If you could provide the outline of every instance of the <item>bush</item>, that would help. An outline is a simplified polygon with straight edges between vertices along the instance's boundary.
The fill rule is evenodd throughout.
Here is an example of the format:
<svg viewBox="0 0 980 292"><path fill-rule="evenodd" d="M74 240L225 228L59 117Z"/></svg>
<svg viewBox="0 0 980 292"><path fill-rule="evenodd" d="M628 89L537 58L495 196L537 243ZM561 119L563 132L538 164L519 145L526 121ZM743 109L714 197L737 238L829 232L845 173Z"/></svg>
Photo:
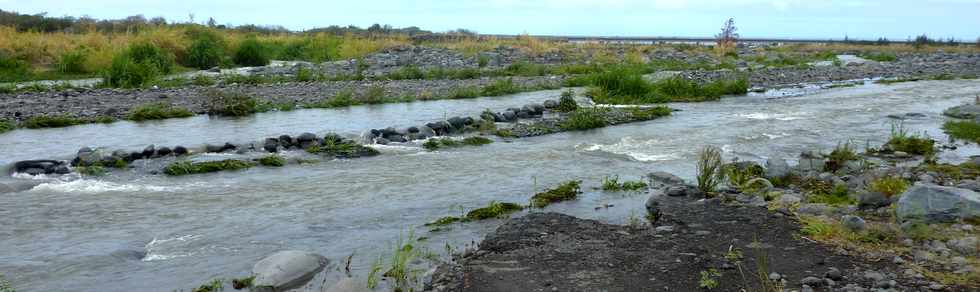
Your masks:
<svg viewBox="0 0 980 292"><path fill-rule="evenodd" d="M286 161L282 156L275 154L272 154L262 157L258 160L260 165L274 167L281 167L285 165Z"/></svg>
<svg viewBox="0 0 980 292"><path fill-rule="evenodd" d="M930 155L935 152L934 145L935 141L930 139L913 135L908 133L901 124L893 125L890 140L885 144L888 146L894 151L899 151L916 155Z"/></svg>
<svg viewBox="0 0 980 292"><path fill-rule="evenodd" d="M264 47L256 38L249 38L242 42L234 53L233 58L234 63L243 66L264 66L269 64L269 57L265 54Z"/></svg>
<svg viewBox="0 0 980 292"><path fill-rule="evenodd" d="M718 185L724 178L724 176L721 168L722 164L721 153L719 149L708 145L699 152L697 166L697 183L699 190L705 193L706 197L713 193Z"/></svg>
<svg viewBox="0 0 980 292"><path fill-rule="evenodd" d="M170 164L164 169L164 173L168 175L175 176L215 172L227 170L237 170L250 168L256 165L253 163L239 160L229 159L228 160L212 161L201 162L181 161L175 162Z"/></svg>
<svg viewBox="0 0 980 292"><path fill-rule="evenodd" d="M209 99L207 105L209 114L237 117L249 115L257 112L258 106L258 101L254 98L241 92L236 91L226 92L214 90L207 93Z"/></svg>
<svg viewBox="0 0 980 292"><path fill-rule="evenodd" d="M57 65L59 72L69 74L74 74L87 73L84 65L86 57L85 52L81 50L74 50L76 51L66 52L61 56Z"/></svg>
<svg viewBox="0 0 980 292"><path fill-rule="evenodd" d="M580 191L580 187L581 181L568 181L555 188L547 191L536 194L531 198L531 206L537 208L543 208L552 203L576 199Z"/></svg>
<svg viewBox="0 0 980 292"><path fill-rule="evenodd" d="M555 110L561 112L570 112L578 110L578 105L574 98L574 90L569 89L561 93L558 105Z"/></svg>
<svg viewBox="0 0 980 292"><path fill-rule="evenodd" d="M200 69L209 69L220 65L224 51L223 44L216 39L212 38L200 38L192 42L187 51L187 56L184 64L187 66Z"/></svg>
<svg viewBox="0 0 980 292"><path fill-rule="evenodd" d="M608 124L605 118L605 110L598 108L583 109L579 109L569 114L567 118L558 125L564 131L585 130L604 127Z"/></svg>
<svg viewBox="0 0 980 292"><path fill-rule="evenodd" d="M849 205L857 203L849 195L849 191L845 185L837 185L832 187L829 191L822 189L816 191L812 191L807 200L811 203L822 203L830 205Z"/></svg>
<svg viewBox="0 0 980 292"><path fill-rule="evenodd" d="M159 103L145 104L132 109L130 113L127 117L127 119L135 121L157 120L173 118L181 118L194 116L194 114L185 108L179 107L162 102Z"/></svg>
<svg viewBox="0 0 980 292"><path fill-rule="evenodd" d="M62 115L57 116L41 115L38 116L34 116L23 122L23 127L31 129L65 127L82 124L85 122L72 116Z"/></svg>
<svg viewBox="0 0 980 292"><path fill-rule="evenodd" d="M104 80L108 86L130 88L143 86L149 83L161 75L172 73L174 63L173 56L165 52L155 45L151 43L138 43L132 45L124 52L113 57L112 63L109 69L103 73Z"/></svg>
<svg viewBox="0 0 980 292"><path fill-rule="evenodd" d="M607 177L603 178L601 189L605 191L635 191L639 190L646 189L648 185L642 181L625 181L621 183L619 182L619 178L617 175L612 177Z"/></svg>
<svg viewBox="0 0 980 292"><path fill-rule="evenodd" d="M14 130L15 129L15 125L11 122L7 120L0 120L0 134L10 131Z"/></svg>
<svg viewBox="0 0 980 292"><path fill-rule="evenodd" d="M136 63L145 63L151 65L162 74L168 74L172 73L175 62L172 54L166 52L156 45L151 43L137 43L130 46L126 54L129 59Z"/></svg>
<svg viewBox="0 0 980 292"><path fill-rule="evenodd" d="M32 75L30 71L30 66L28 63L18 59L11 53L6 50L0 50L0 82L9 82L29 80Z"/></svg>

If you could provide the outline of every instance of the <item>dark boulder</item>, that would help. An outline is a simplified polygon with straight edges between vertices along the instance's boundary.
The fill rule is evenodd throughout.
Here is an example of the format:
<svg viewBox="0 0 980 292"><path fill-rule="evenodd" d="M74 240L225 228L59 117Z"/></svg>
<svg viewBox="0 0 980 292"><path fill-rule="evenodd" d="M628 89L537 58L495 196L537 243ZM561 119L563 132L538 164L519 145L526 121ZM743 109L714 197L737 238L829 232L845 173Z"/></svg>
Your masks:
<svg viewBox="0 0 980 292"><path fill-rule="evenodd" d="M183 146L177 146L173 149L173 153L178 156L186 155L190 153L189 152L187 148Z"/></svg>
<svg viewBox="0 0 980 292"><path fill-rule="evenodd" d="M285 148L287 148L291 147L294 143L293 139L291 136L287 135L282 135L278 138L279 142L279 145Z"/></svg>
<svg viewBox="0 0 980 292"><path fill-rule="evenodd" d="M414 126L407 128L407 133L419 133L420 131L418 127Z"/></svg>
<svg viewBox="0 0 980 292"><path fill-rule="evenodd" d="M474 124L475 123L475 119L471 117L465 117L464 120L464 125L469 126Z"/></svg>
<svg viewBox="0 0 980 292"><path fill-rule="evenodd" d="M155 149L155 145L153 145L151 144L143 149L142 153L142 157L145 158L151 158L154 154L156 152Z"/></svg>
<svg viewBox="0 0 980 292"><path fill-rule="evenodd" d="M396 135L391 135L386 138L391 142L402 143L407 142L407 139L403 137L405 136L394 134Z"/></svg>
<svg viewBox="0 0 980 292"><path fill-rule="evenodd" d="M452 127L456 129L462 129L465 125L465 119L461 117L455 116L457 117L452 117L447 120Z"/></svg>
<svg viewBox="0 0 980 292"><path fill-rule="evenodd" d="M156 150L156 154L159 156L167 156L173 153L173 151L168 147L161 147Z"/></svg>
<svg viewBox="0 0 980 292"><path fill-rule="evenodd" d="M235 150L239 148L235 145L231 143L227 143L227 141L222 147L222 151Z"/></svg>
<svg viewBox="0 0 980 292"><path fill-rule="evenodd" d="M425 139L430 137L437 136L436 135L435 131L431 128L427 126L421 126L417 129L419 130L417 134L419 135L420 139Z"/></svg>
<svg viewBox="0 0 980 292"><path fill-rule="evenodd" d="M303 133L296 138L297 142L301 144L305 142L309 142L314 141L318 138L315 134L306 132L308 133Z"/></svg>
<svg viewBox="0 0 980 292"><path fill-rule="evenodd" d="M205 144L205 151L211 153L218 153L223 151L224 149L224 147L220 145Z"/></svg>
<svg viewBox="0 0 980 292"><path fill-rule="evenodd" d="M516 120L517 119L517 115L516 111L508 110L501 113L502 119L503 117L503 122L512 122Z"/></svg>
<svg viewBox="0 0 980 292"><path fill-rule="evenodd" d="M25 161L21 161L14 163L13 172L24 173L31 175L50 174L66 174L70 172L65 162L54 160L29 160Z"/></svg>
<svg viewBox="0 0 980 292"><path fill-rule="evenodd" d="M554 100L545 100L543 103L543 107L547 109L552 109L557 107L558 106L558 102Z"/></svg>
<svg viewBox="0 0 980 292"><path fill-rule="evenodd" d="M263 144L263 149L268 152L273 153L277 152L278 150L279 144L279 140L275 138L266 138Z"/></svg>

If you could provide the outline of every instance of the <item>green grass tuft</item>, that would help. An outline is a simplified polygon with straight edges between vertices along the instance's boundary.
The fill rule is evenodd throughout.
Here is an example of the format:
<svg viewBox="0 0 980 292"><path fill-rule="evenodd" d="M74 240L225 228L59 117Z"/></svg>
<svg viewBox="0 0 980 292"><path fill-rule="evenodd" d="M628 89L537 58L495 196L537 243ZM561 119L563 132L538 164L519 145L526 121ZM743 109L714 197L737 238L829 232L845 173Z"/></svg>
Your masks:
<svg viewBox="0 0 980 292"><path fill-rule="evenodd" d="M890 198L894 196L899 195L906 191L909 186L909 182L899 177L889 176L876 179L871 182L869 186L869 190L881 193Z"/></svg>
<svg viewBox="0 0 980 292"><path fill-rule="evenodd" d="M570 113L566 119L559 124L560 129L568 131L585 130L605 127L608 123L605 117L606 110L598 108L592 108L588 109L582 108Z"/></svg>
<svg viewBox="0 0 980 292"><path fill-rule="evenodd" d="M575 111L579 108L577 103L574 99L574 92L571 88L561 93L558 105L554 110L561 112L571 112Z"/></svg>
<svg viewBox="0 0 980 292"><path fill-rule="evenodd" d="M470 220L480 220L498 218L513 212L519 211L524 209L524 207L518 204L512 203L492 202L486 207L475 209L466 214L465 219Z"/></svg>
<svg viewBox="0 0 980 292"><path fill-rule="evenodd" d="M31 129L65 127L77 125L85 123L83 120L67 115L41 115L37 116L34 116L23 122L23 127Z"/></svg>
<svg viewBox="0 0 980 292"><path fill-rule="evenodd" d="M161 102L159 103L145 104L132 109L127 118L127 119L135 121L158 120L173 118L183 118L195 115L186 108L179 107Z"/></svg>
<svg viewBox="0 0 980 292"><path fill-rule="evenodd" d="M258 161L260 165L264 166L277 167L283 167L286 163L286 159L279 155L275 154L271 154L260 158Z"/></svg>
<svg viewBox="0 0 980 292"><path fill-rule="evenodd" d="M641 181L627 181L619 182L619 177L617 176L603 178L601 189L605 191L637 191L645 189L648 187L648 183Z"/></svg>
<svg viewBox="0 0 980 292"><path fill-rule="evenodd" d="M970 120L965 120L961 121L948 121L944 123L943 130L954 139L964 140L976 143L980 143L980 123Z"/></svg>
<svg viewBox="0 0 980 292"><path fill-rule="evenodd" d="M208 104L207 102L208 113L223 116L239 117L249 115L258 112L259 104L255 98L238 91L224 91L212 90L207 93L208 97Z"/></svg>
<svg viewBox="0 0 980 292"><path fill-rule="evenodd" d="M8 132L13 130L17 127L14 123L7 120L0 120L0 134Z"/></svg>
<svg viewBox="0 0 980 292"><path fill-rule="evenodd" d="M250 162L231 159L226 160L201 162L181 161L172 163L164 169L164 173L168 175L175 176L206 173L228 170L237 170L250 168L255 166L255 164Z"/></svg>
<svg viewBox="0 0 980 292"><path fill-rule="evenodd" d="M537 208L543 208L552 203L576 199L580 193L580 187L581 181L574 180L572 181L568 181L551 190L535 194L531 199L531 206Z"/></svg>

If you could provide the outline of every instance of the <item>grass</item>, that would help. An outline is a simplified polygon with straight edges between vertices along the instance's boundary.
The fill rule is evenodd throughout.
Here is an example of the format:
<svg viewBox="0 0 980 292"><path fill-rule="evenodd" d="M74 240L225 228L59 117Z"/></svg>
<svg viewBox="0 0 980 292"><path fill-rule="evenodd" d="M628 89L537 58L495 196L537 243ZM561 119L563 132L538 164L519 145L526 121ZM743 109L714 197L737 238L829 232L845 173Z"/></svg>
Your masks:
<svg viewBox="0 0 980 292"><path fill-rule="evenodd" d="M899 151L915 155L930 155L935 152L934 141L930 139L911 134L905 129L901 123L892 126L891 135L889 140L885 145L890 146L893 151Z"/></svg>
<svg viewBox="0 0 980 292"><path fill-rule="evenodd" d="M276 167L280 167L284 166L286 162L285 158L279 155L275 154L271 154L262 157L258 160L259 164L263 166Z"/></svg>
<svg viewBox="0 0 980 292"><path fill-rule="evenodd" d="M158 103L146 104L137 107L131 110L127 117L128 120L138 121L155 120L159 120L173 118L183 118L195 115L187 109L162 102Z"/></svg>
<svg viewBox="0 0 980 292"><path fill-rule="evenodd" d="M466 214L465 219L468 220L482 220L486 219L499 218L505 215L525 209L524 207L518 204L512 203L505 203L493 201L488 206L472 210Z"/></svg>
<svg viewBox="0 0 980 292"><path fill-rule="evenodd" d="M646 104L672 102L696 102L718 100L724 95L748 93L748 79L741 78L716 80L702 84L692 80L688 80L681 77L673 77L654 82L650 82L644 79L640 71L624 67L614 67L601 73L595 73L581 82L591 86L589 94L596 103L605 104Z"/></svg>
<svg viewBox="0 0 980 292"><path fill-rule="evenodd" d="M0 120L0 134L8 132L13 130L17 127L14 123L7 120Z"/></svg>
<svg viewBox="0 0 980 292"><path fill-rule="evenodd" d="M83 124L85 123L85 121L68 115L38 115L30 118L23 122L22 126L29 129L50 128L66 127Z"/></svg>
<svg viewBox="0 0 980 292"><path fill-rule="evenodd" d="M562 92L558 104L558 106L554 109L559 112L574 112L579 108L577 103L574 99L574 91L571 89Z"/></svg>
<svg viewBox="0 0 980 292"><path fill-rule="evenodd" d="M453 147L458 147L466 145L471 146L478 146L490 144L494 141L484 137L475 136L471 137L468 137L458 141L448 137L436 139L429 139L421 145L427 150L432 151L442 148Z"/></svg>
<svg viewBox="0 0 980 292"><path fill-rule="evenodd" d="M889 52L867 52L858 54L859 57L870 60L881 62L892 62L898 60L897 56L893 53Z"/></svg>
<svg viewBox="0 0 980 292"><path fill-rule="evenodd" d="M195 288L190 291L192 292L215 292L222 291L224 287L221 279L214 279L212 281Z"/></svg>
<svg viewBox="0 0 980 292"><path fill-rule="evenodd" d="M907 190L909 186L909 182L899 177L893 176L888 176L873 180L868 187L871 191L879 192L889 198L896 196L901 194Z"/></svg>
<svg viewBox="0 0 980 292"><path fill-rule="evenodd" d="M854 199L850 198L849 191L845 185L837 185L832 187L828 191L825 187L821 187L818 189L811 189L810 196L806 199L811 203L822 203L834 206L852 205L857 203Z"/></svg>
<svg viewBox="0 0 980 292"><path fill-rule="evenodd" d="M0 274L0 292L16 292L16 291L12 286L10 282L6 280L2 274Z"/></svg>
<svg viewBox="0 0 980 292"><path fill-rule="evenodd" d="M847 162L857 160L860 158L851 146L850 141L842 144L838 143L834 150L829 154L828 160L824 167L826 171L835 172L838 170L842 169Z"/></svg>
<svg viewBox="0 0 980 292"><path fill-rule="evenodd" d="M705 270L701 271L699 276L698 287L701 288L711 290L718 287L719 285L717 278L721 277L721 273L716 270L712 268L713 269Z"/></svg>
<svg viewBox="0 0 980 292"><path fill-rule="evenodd" d="M340 158L352 158L372 156L380 154L376 149L359 144L351 140L341 139L332 139L327 136L323 144L310 147L305 149L308 153L325 155Z"/></svg>
<svg viewBox="0 0 980 292"><path fill-rule="evenodd" d="M379 272L384 277L394 280L391 288L395 291L421 291L421 277L424 269L410 266L418 259L423 258L427 258L427 253L421 246L420 238L415 237L414 232L410 231L406 237L401 234L393 246L393 250L388 259L380 258L374 263L368 276L368 288L372 289L376 288Z"/></svg>
<svg viewBox="0 0 980 292"><path fill-rule="evenodd" d="M646 108L632 108L628 110L632 117L636 120L650 120L670 115L672 111L671 109L665 106L656 106L658 107Z"/></svg>
<svg viewBox="0 0 980 292"><path fill-rule="evenodd" d="M215 172L229 170L238 170L250 168L255 166L255 164L250 162L240 160L229 159L225 160L200 162L182 161L174 162L165 167L164 172L165 174L173 176L178 176L196 174Z"/></svg>
<svg viewBox="0 0 980 292"><path fill-rule="evenodd" d="M101 176L107 173L105 168L100 165L91 165L89 166L76 166L75 171L82 175L87 176Z"/></svg>
<svg viewBox="0 0 980 292"><path fill-rule="evenodd" d="M254 282L255 276L248 276L250 277L238 278L232 280L232 285L234 289L239 290L252 287Z"/></svg>
<svg viewBox="0 0 980 292"><path fill-rule="evenodd" d="M580 191L580 187L581 181L574 180L565 182L554 188L534 195L531 199L531 206L537 208L543 208L553 203L576 199Z"/></svg>
<svg viewBox="0 0 980 292"><path fill-rule="evenodd" d="M208 99L207 104L207 113L222 116L238 117L245 116L258 112L259 103L257 99L242 92L236 91L226 91L212 90L207 92Z"/></svg>
<svg viewBox="0 0 980 292"><path fill-rule="evenodd" d="M980 143L980 123L970 120L955 121L951 120L944 123L943 130L952 138L976 143Z"/></svg>
<svg viewBox="0 0 980 292"><path fill-rule="evenodd" d="M561 122L558 126L563 130L568 131L586 130L605 127L608 123L605 117L607 110L599 108L581 108L583 109L578 109L568 114L566 119Z"/></svg>
<svg viewBox="0 0 980 292"><path fill-rule="evenodd" d="M494 81L494 82L483 87L481 91L482 95L487 96L498 96L518 93L524 91L521 87L514 83L513 78L507 78L503 79L498 79Z"/></svg>
<svg viewBox="0 0 980 292"><path fill-rule="evenodd" d="M645 182L641 181L627 181L619 182L619 176L613 176L611 177L606 177L602 179L601 189L605 191L637 191L646 189L649 185Z"/></svg>
<svg viewBox="0 0 980 292"><path fill-rule="evenodd" d="M717 186L724 178L724 174L722 170L722 161L720 149L711 146L707 146L698 152L697 173L697 187L708 196L716 190Z"/></svg>

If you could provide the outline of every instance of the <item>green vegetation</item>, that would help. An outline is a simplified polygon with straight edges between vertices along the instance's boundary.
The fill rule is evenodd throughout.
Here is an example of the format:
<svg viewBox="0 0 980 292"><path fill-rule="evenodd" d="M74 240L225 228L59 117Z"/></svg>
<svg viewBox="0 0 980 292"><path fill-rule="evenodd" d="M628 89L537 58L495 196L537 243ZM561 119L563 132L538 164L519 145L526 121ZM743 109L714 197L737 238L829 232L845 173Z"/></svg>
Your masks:
<svg viewBox="0 0 980 292"><path fill-rule="evenodd" d="M580 191L580 187L581 181L572 180L574 181L568 181L551 190L535 194L531 199L531 206L537 208L543 208L552 203L576 199Z"/></svg>
<svg viewBox="0 0 980 292"><path fill-rule="evenodd" d="M14 123L7 120L0 120L0 134L10 131L14 130L16 127Z"/></svg>
<svg viewBox="0 0 980 292"><path fill-rule="evenodd" d="M708 196L716 190L717 186L724 178L724 174L722 170L722 161L721 152L718 148L711 146L707 146L698 153L697 172L697 183L699 190L705 193L706 198Z"/></svg>
<svg viewBox="0 0 980 292"><path fill-rule="evenodd" d="M601 189L605 191L637 191L646 189L649 185L645 182L641 181L627 181L619 182L619 176L603 177Z"/></svg>
<svg viewBox="0 0 980 292"><path fill-rule="evenodd" d="M852 205L857 203L854 199L850 198L848 188L843 185L836 185L828 188L829 184L813 179L809 183L814 184L820 184L810 186L810 195L807 200L811 203L822 203L835 206L842 205ZM804 189L808 189L805 186Z"/></svg>
<svg viewBox="0 0 980 292"><path fill-rule="evenodd" d="M221 279L215 279L210 282L202 285L198 287L191 290L191 292L215 292L222 291L223 289L223 284Z"/></svg>
<svg viewBox="0 0 980 292"><path fill-rule="evenodd" d="M745 165L741 165L737 163L723 164L721 168L723 176L728 182L729 185L737 189L744 191L749 191L754 180L762 178L764 174L764 169L760 166L756 164Z"/></svg>
<svg viewBox="0 0 980 292"><path fill-rule="evenodd" d="M716 270L712 268L708 270L700 272L699 283L699 288L701 288L710 290L718 287L719 283L718 284L717 278L721 277L721 273Z"/></svg>
<svg viewBox="0 0 980 292"><path fill-rule="evenodd" d="M481 89L474 87L461 87L459 88L454 88L450 93L448 97L450 99L462 99L475 98L481 95Z"/></svg>
<svg viewBox="0 0 980 292"><path fill-rule="evenodd" d="M17 291L13 288L11 283L6 280L2 274L0 274L0 292L15 292Z"/></svg>
<svg viewBox="0 0 980 292"><path fill-rule="evenodd" d="M213 161L199 162L183 161L173 162L164 169L164 173L168 175L175 176L206 173L230 170L238 170L250 168L256 165L253 163L240 160L228 159L227 160Z"/></svg>
<svg viewBox="0 0 980 292"><path fill-rule="evenodd" d="M857 160L860 158L851 146L850 141L842 144L838 143L834 150L829 154L828 160L824 167L826 171L835 172L843 168L845 164L849 161Z"/></svg>
<svg viewBox="0 0 980 292"><path fill-rule="evenodd" d="M493 201L486 207L475 209L467 213L465 217L466 220L482 220L486 219L499 218L510 213L516 212L524 209L524 207L518 204L497 202Z"/></svg>
<svg viewBox="0 0 980 292"><path fill-rule="evenodd" d="M269 57L266 53L266 51L262 44L255 38L249 38L239 44L239 46L232 58L234 63L243 66L263 66L269 64Z"/></svg>
<svg viewBox="0 0 980 292"><path fill-rule="evenodd" d="M279 155L275 154L272 154L261 157L258 161L261 166L280 167L285 166L286 159Z"/></svg>
<svg viewBox="0 0 980 292"><path fill-rule="evenodd" d="M899 177L892 176L888 176L873 180L870 184L868 188L872 191L878 192L884 195L889 198L901 194L907 190L909 186L909 182Z"/></svg>
<svg viewBox="0 0 980 292"><path fill-rule="evenodd" d="M930 155L935 152L934 145L935 141L934 140L918 136L919 135L910 134L904 128L902 124L896 124L898 125L893 125L890 140L885 144L888 146L894 151L899 151L915 155Z"/></svg>
<svg viewBox="0 0 980 292"><path fill-rule="evenodd" d="M427 150L432 151L436 150L440 148L451 147L457 147L465 145L472 146L479 146L489 144L494 141L484 137L474 136L472 137L468 137L458 141L447 137L438 139L428 139L422 146Z"/></svg>
<svg viewBox="0 0 980 292"><path fill-rule="evenodd" d="M184 118L193 116L194 114L185 108L179 107L162 102L156 103L147 104L133 108L127 117L127 119L135 121L157 120L173 118Z"/></svg>
<svg viewBox="0 0 980 292"><path fill-rule="evenodd" d="M866 52L858 55L859 57L870 60L881 62L892 62L897 60L897 56L893 53L889 52Z"/></svg>
<svg viewBox="0 0 980 292"><path fill-rule="evenodd" d="M515 84L512 78L507 78L505 79L497 79L492 83L487 85L482 88L482 95L487 96L498 96L517 93L524 91L519 86Z"/></svg>
<svg viewBox="0 0 980 292"><path fill-rule="evenodd" d="M585 130L605 127L608 123L606 120L605 115L609 110L598 108L582 108L574 111L567 115L566 119L559 124L560 129L568 131Z"/></svg>
<svg viewBox="0 0 980 292"><path fill-rule="evenodd" d="M225 45L223 39L213 31L201 29L199 30L190 30L188 33L192 41L187 50L186 57L183 58L183 64L187 66L203 70L215 67L221 64L225 49Z"/></svg>
<svg viewBox="0 0 980 292"><path fill-rule="evenodd" d="M76 50L63 53L59 59L57 65L59 73L72 74L79 74L88 73L84 66L86 59L86 53L82 50Z"/></svg>
<svg viewBox="0 0 980 292"><path fill-rule="evenodd" d="M249 115L258 112L258 102L255 98L238 91L224 91L212 90L207 93L208 98L207 105L207 112L211 114L234 117L239 117Z"/></svg>
<svg viewBox="0 0 980 292"><path fill-rule="evenodd" d="M651 83L643 78L641 72L625 67L614 67L610 69L599 73L595 73L586 79L585 83L592 86L588 93L596 103L605 104L645 104L671 102L692 102L718 100L721 96L729 94L745 94L748 90L748 82L745 78L717 80L702 84L692 80L688 80L681 77L672 77Z"/></svg>
<svg viewBox="0 0 980 292"><path fill-rule="evenodd" d="M422 273L426 270L416 267L411 266L418 258L430 259L433 257L422 248L421 239L414 236L414 232L410 231L407 237L400 236L394 246L393 251L389 256L389 260L385 261L384 258L380 258L373 264L367 280L369 289L376 288L378 280L378 273L385 271L381 275L386 278L394 280L391 287L395 291L421 291L421 279Z"/></svg>
<svg viewBox="0 0 980 292"><path fill-rule="evenodd" d="M642 108L638 107L636 108L632 108L628 110L632 117L636 120L650 120L661 117L670 115L672 111L671 109L665 106L656 106L658 107L646 108Z"/></svg>
<svg viewBox="0 0 980 292"><path fill-rule="evenodd" d="M579 108L577 103L574 99L574 92L571 88L561 93L558 105L555 110L559 112L574 112Z"/></svg>
<svg viewBox="0 0 980 292"><path fill-rule="evenodd" d="M494 132L494 135L504 138L514 138L517 136L509 129L499 129Z"/></svg>
<svg viewBox="0 0 980 292"><path fill-rule="evenodd" d="M123 53L115 56L112 60L112 65L102 74L106 85L113 87L121 87L126 88L141 87L153 81L162 75L169 74L173 71L175 61L173 55L166 52L153 43L145 42L147 43L136 43L132 45Z"/></svg>
<svg viewBox="0 0 980 292"><path fill-rule="evenodd" d="M955 121L951 120L944 123L943 128L944 131L953 138L969 141L976 143L980 143L980 123L970 120Z"/></svg>
<svg viewBox="0 0 980 292"><path fill-rule="evenodd" d="M332 137L329 135L326 136L322 145L313 146L305 149L308 153L325 155L340 158L351 158L371 156L381 154L373 148L361 145L351 140L345 140L338 137Z"/></svg>
<svg viewBox="0 0 980 292"><path fill-rule="evenodd" d="M239 290L252 287L254 282L255 276L248 276L250 277L238 278L232 280L232 285L234 289Z"/></svg>
<svg viewBox="0 0 980 292"><path fill-rule="evenodd" d="M77 125L85 123L83 120L67 115L38 115L30 118L23 122L22 126L31 129L65 127Z"/></svg>

